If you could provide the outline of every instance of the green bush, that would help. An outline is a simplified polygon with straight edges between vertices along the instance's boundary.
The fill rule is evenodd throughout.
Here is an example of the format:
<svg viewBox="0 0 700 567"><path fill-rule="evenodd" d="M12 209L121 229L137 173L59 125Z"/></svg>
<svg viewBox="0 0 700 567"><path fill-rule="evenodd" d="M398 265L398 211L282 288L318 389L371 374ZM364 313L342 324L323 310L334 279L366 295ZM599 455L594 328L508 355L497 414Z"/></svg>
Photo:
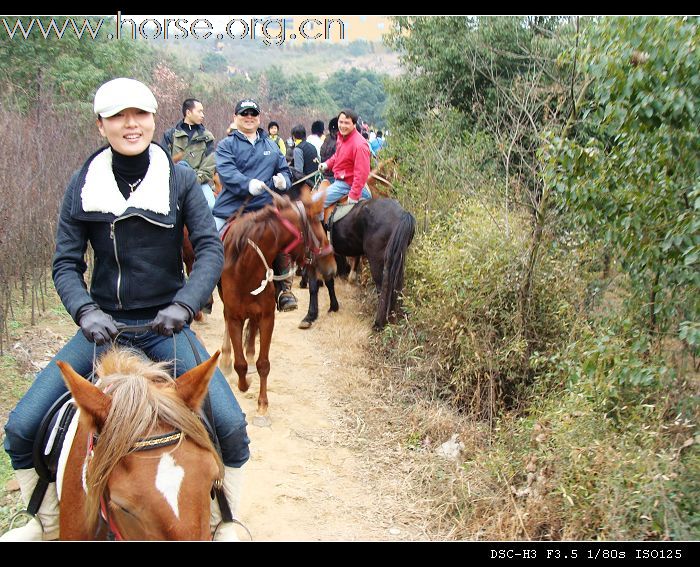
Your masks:
<svg viewBox="0 0 700 567"><path fill-rule="evenodd" d="M463 538L478 533L483 539L650 540L671 539L688 540L700 537L698 474L700 470L700 454L694 441L696 410L692 386L679 378L663 358L652 356L644 339L623 320L616 327L608 322L604 328L589 327L560 353L545 357L534 355L530 361L537 374L527 393L529 408L523 413L502 413L489 444L476 451L463 466L467 487L452 507Z"/></svg>
<svg viewBox="0 0 700 567"><path fill-rule="evenodd" d="M452 212L435 221L431 228L413 244L407 267L404 307L409 319L401 331L393 330L385 334L386 341L396 341L397 334L402 334L402 352L407 353L405 363L411 363L410 357L423 348L421 363L438 384L439 391L453 398L456 404L481 417L493 415L498 408L515 402L522 385L528 381L528 357L533 344L528 343L517 321L516 311L519 280L529 241L527 220L511 214L509 231L504 230L505 220L502 212L494 208L485 208L472 200L462 199L453 204ZM536 348L555 349L568 334L568 325L574 311L573 303L581 287L570 263L552 256L545 261L533 293L532 318L527 325L535 331Z"/></svg>

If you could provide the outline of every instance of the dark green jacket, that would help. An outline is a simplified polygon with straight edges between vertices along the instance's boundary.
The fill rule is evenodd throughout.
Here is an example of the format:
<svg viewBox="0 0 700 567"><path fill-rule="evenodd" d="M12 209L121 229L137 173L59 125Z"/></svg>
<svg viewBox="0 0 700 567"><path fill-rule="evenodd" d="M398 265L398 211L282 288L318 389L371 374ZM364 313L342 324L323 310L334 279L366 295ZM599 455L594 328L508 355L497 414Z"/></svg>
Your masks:
<svg viewBox="0 0 700 567"><path fill-rule="evenodd" d="M215 138L212 133L201 125L195 127L197 131L189 138L185 128L190 128L182 121L164 134L162 145L167 148L172 156L184 151L182 161L186 161L197 174L197 179L200 184L212 183L215 168L214 143Z"/></svg>

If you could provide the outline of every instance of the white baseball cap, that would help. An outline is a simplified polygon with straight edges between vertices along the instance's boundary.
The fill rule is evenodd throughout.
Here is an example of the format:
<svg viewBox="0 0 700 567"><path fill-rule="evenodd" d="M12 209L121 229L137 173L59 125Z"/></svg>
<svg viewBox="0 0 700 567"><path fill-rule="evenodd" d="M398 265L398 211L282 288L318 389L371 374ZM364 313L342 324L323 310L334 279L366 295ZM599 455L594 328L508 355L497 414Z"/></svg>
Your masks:
<svg viewBox="0 0 700 567"><path fill-rule="evenodd" d="M137 108L148 112L155 113L158 106L157 102L151 90L144 84L137 80L126 78L116 78L102 85L96 92L94 100L94 112L98 115L105 118L110 117L127 108Z"/></svg>

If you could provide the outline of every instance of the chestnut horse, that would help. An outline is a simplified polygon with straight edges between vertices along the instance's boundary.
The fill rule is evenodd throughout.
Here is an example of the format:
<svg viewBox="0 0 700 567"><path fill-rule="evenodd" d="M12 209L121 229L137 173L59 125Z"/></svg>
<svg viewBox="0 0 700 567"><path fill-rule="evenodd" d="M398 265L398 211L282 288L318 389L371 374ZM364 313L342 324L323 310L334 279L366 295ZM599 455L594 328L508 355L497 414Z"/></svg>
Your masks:
<svg viewBox="0 0 700 567"><path fill-rule="evenodd" d="M243 393L249 389L250 383L246 376L248 369L246 354L252 360L254 356L256 333L260 332L260 345L256 366L260 381L257 415L252 422L256 425L269 425L267 389L267 378L270 370L269 353L275 318L276 300L271 267L276 256L281 252L290 254L296 263L303 264L310 255L318 270L326 277L332 277L336 271L334 255L320 221L325 191L312 194L305 187L301 192L301 200L297 201L272 193L275 205L269 205L258 211L245 214L234 219L226 231L223 244L225 260L219 290L224 306L225 331L220 367L229 374L231 369L231 343L234 351L234 367L238 377L238 387ZM243 347L243 329L245 320L249 320L249 332L245 355Z"/></svg>
<svg viewBox="0 0 700 567"><path fill-rule="evenodd" d="M385 197L384 198L390 197L390 190L395 189L390 179L396 179L396 162L394 158L389 158L378 163L377 167L371 170L367 182L369 188L373 198Z"/></svg>
<svg viewBox="0 0 700 567"><path fill-rule="evenodd" d="M104 539L107 535L104 524L98 529L100 513L116 538L128 540L210 540L210 511L212 487L223 478L223 466L197 413L206 393L220 353L174 380L166 370L167 363L153 363L134 350L116 347L103 355L96 372L100 379L97 386L76 373L70 365L61 361L57 363L80 411L77 428L63 468L59 463L60 538L71 540Z"/></svg>

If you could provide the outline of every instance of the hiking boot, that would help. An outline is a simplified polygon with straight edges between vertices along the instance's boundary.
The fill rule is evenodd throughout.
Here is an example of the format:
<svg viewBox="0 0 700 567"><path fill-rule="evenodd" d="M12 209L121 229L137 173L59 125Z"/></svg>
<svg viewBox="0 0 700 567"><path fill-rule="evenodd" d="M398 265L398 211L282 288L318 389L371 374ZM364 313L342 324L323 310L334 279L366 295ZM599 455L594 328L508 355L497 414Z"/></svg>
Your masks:
<svg viewBox="0 0 700 567"><path fill-rule="evenodd" d="M0 541L45 541L59 539L59 502L57 498L56 483L50 483L37 513L26 525L8 531L0 537ZM39 480L39 476L34 469L21 469L14 472L20 488L23 501L28 506L35 487Z"/></svg>
<svg viewBox="0 0 700 567"><path fill-rule="evenodd" d="M292 311L298 308L298 303L296 298L291 291L285 290L280 293L278 297L277 303L277 307L280 312L285 312Z"/></svg>

